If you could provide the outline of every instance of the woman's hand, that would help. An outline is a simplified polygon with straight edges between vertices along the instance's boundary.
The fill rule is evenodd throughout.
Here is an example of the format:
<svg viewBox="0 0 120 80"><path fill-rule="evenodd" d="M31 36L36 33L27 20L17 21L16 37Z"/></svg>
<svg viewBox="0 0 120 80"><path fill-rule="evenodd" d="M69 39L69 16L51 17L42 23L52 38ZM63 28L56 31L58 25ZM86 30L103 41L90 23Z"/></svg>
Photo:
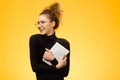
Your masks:
<svg viewBox="0 0 120 80"><path fill-rule="evenodd" d="M45 49L46 51L45 52L43 56L43 57L45 60L50 61L54 60L54 57L53 52L46 48Z"/></svg>
<svg viewBox="0 0 120 80"><path fill-rule="evenodd" d="M60 60L56 66L57 70L58 69L62 68L67 65L67 60L66 62L67 58L64 54L64 56L62 56Z"/></svg>

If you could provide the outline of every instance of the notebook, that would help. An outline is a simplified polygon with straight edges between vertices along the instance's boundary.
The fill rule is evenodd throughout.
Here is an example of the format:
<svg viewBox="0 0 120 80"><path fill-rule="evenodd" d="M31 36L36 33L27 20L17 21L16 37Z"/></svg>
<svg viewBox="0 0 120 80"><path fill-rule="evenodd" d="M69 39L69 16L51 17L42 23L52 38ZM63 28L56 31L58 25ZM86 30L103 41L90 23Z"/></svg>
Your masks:
<svg viewBox="0 0 120 80"><path fill-rule="evenodd" d="M59 61L63 55L67 55L69 52L69 50L67 49L59 43L57 41L52 47L50 50L54 53L53 54L57 61ZM42 60L49 65L52 65L52 63L44 59Z"/></svg>

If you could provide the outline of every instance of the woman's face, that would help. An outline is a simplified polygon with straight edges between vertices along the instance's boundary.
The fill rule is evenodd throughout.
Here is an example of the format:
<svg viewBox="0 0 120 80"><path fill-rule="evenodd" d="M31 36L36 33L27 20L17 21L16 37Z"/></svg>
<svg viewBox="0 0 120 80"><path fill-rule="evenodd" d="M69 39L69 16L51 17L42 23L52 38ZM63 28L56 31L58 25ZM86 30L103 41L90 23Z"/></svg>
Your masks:
<svg viewBox="0 0 120 80"><path fill-rule="evenodd" d="M55 22L50 20L49 17L49 15L45 14L41 14L38 18L38 28L40 31L42 35L48 35L48 36L53 34L54 32L54 28Z"/></svg>

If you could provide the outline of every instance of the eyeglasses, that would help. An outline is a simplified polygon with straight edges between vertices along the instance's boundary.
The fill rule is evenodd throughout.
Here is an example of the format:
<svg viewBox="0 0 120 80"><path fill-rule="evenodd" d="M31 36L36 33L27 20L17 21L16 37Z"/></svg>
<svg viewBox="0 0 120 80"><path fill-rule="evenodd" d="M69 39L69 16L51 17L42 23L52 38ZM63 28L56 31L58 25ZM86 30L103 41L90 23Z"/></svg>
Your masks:
<svg viewBox="0 0 120 80"><path fill-rule="evenodd" d="M38 21L34 24L37 25L41 25L39 24L43 25L47 23L50 23L52 21Z"/></svg>

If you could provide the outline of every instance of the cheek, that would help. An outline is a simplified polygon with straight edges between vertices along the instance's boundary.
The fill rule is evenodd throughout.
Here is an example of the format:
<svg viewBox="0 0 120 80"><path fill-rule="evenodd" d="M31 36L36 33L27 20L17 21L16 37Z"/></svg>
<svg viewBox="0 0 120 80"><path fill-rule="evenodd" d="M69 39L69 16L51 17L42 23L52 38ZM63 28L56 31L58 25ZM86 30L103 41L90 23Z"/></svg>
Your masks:
<svg viewBox="0 0 120 80"><path fill-rule="evenodd" d="M46 30L50 30L52 28L51 25L46 25L45 29L46 27Z"/></svg>

